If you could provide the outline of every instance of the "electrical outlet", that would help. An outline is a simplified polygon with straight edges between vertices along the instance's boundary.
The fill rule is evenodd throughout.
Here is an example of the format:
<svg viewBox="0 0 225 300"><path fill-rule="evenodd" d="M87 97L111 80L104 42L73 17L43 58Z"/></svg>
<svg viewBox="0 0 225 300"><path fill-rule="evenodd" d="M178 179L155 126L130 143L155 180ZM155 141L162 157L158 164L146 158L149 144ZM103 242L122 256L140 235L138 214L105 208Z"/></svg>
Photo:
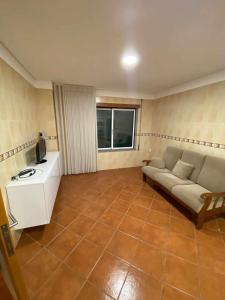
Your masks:
<svg viewBox="0 0 225 300"><path fill-rule="evenodd" d="M152 151L151 147L150 149L149 147L149 153L153 152Z"/></svg>

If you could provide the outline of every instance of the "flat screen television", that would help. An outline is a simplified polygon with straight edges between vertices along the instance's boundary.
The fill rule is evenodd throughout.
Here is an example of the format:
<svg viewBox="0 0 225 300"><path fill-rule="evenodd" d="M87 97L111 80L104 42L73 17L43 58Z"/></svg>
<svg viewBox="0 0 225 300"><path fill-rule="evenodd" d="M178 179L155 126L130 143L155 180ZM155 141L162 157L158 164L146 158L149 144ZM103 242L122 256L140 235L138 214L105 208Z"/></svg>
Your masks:
<svg viewBox="0 0 225 300"><path fill-rule="evenodd" d="M39 140L36 145L36 163L38 164L46 162L46 160L44 158L46 154L46 143L44 138L40 137Z"/></svg>

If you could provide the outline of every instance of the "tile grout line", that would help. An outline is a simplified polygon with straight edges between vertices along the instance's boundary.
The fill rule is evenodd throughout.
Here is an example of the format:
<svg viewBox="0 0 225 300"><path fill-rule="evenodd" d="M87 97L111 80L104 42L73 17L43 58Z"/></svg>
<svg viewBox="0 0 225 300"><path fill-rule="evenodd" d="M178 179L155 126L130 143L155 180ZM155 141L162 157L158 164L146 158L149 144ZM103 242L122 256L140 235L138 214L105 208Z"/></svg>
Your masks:
<svg viewBox="0 0 225 300"><path fill-rule="evenodd" d="M197 240L197 234L196 230L194 230L195 242L196 249L197 259L197 263L198 267L199 267L199 252ZM199 298L200 300L202 299L201 286L199 275L199 268L198 269L197 272L198 282Z"/></svg>
<svg viewBox="0 0 225 300"><path fill-rule="evenodd" d="M70 254L74 251L83 240L85 240L86 235L86 233L77 244L73 247L71 251L62 261L57 267L53 274L57 273L56 272L60 267L63 263L68 267L74 272L74 271L65 261ZM130 269L130 266L135 268L139 270L143 273L145 273L148 277L149 275L149 274L140 269L117 256L111 253L109 253L113 256L125 262L129 267ZM125 217L125 216L129 216L127 213L129 209L127 209L127 210L114 232L114 233L106 246L106 248L115 235L118 230L120 225ZM49 242L49 243L42 247L42 249L45 248L49 253L53 255L59 260L59 258L52 253L47 247L54 239L53 240ZM138 237L134 237L140 242L140 240L143 244L143 242L147 245L153 247L154 249L158 249L158 248L142 240ZM110 210L113 203L116 199L114 199L110 206L104 211ZM44 285L45 287L45 284L43 284L34 295L35 296ZM96 222L91 226L90 230L94 227L97 222ZM141 231L145 225L146 221L143 221L144 224L143 225ZM67 227L72 223L75 221L74 219L74 221L67 225ZM85 279L84 285L88 280L88 277L86 281ZM90 273L94 270L91 270L89 274L92 274ZM103 252L106 250L107 249L103 249ZM139 218L131 217L137 219ZM134 238L131 234L130 236ZM124 284L126 279L125 279L123 284ZM104 253L102 253L101 258L102 256ZM118 194L118 196L117 198L120 196ZM64 231L65 231L64 229L61 233ZM124 233L128 235L130 234ZM93 243L93 245L97 245L95 244ZM127 273L126 278L128 274L129 273ZM82 213L81 211L80 216ZM51 279L52 278L50 278L48 281ZM158 280L157 278L154 279ZM132 205L132 204L133 203L129 204ZM105 212L101 213L104 214L104 213ZM88 230L87 234L89 232ZM82 289L81 287L80 291ZM150 212L150 207L149 210ZM95 265L93 268L94 269Z"/></svg>
<svg viewBox="0 0 225 300"><path fill-rule="evenodd" d="M135 239L139 242L138 243L140 242L140 238L135 235L135 237L132 236L125 232L119 230L119 228L123 220L124 220L126 216L137 219L143 221L143 224L140 230L141 232L147 222L147 218L146 216L146 220L140 219L141 218L136 218L133 216L128 215L128 212L130 208L128 208L123 217L121 220L122 221L118 224L117 231L122 232ZM118 296L117 298L118 300L120 296L123 288L125 284L127 278L131 267L137 269L137 267L136 267L129 262L126 261L110 252L109 252L112 256L122 261L128 265L128 270L124 280ZM148 214L150 213L153 200L151 203L148 209ZM138 246L138 244L137 244L133 258L135 257L137 252ZM138 198L138 196L140 192L138 192L135 196L135 200L137 196ZM133 200L130 205L131 206L134 202L135 204L134 200ZM148 276L150 275L142 271L142 272ZM141 271L140 268L139 270Z"/></svg>
<svg viewBox="0 0 225 300"><path fill-rule="evenodd" d="M59 261L61 260L47 248L52 242L56 240L57 237L67 230L68 230L68 228L72 223L76 221L77 218L81 215L82 215L82 212L79 212L79 215L71 222L65 226L63 230L58 233L53 239L46 244L44 245L41 244L30 236L28 233L28 235L31 239L40 245L41 245L41 249L28 261L27 261L25 265L33 260L38 254L41 250L45 249ZM63 260L62 258L61 262L54 271L52 275L47 281L48 283L50 280L56 272L64 262L65 257ZM40 290L40 289L46 285L46 281L44 284L40 286L34 294L32 298L36 296ZM69 252L69 256L70 255L80 243L83 239L82 237L79 242L71 249L71 252ZM53 222L62 227L63 227L62 225L56 222L53 221L55 220L52 220ZM90 229L94 226L96 222L94 222ZM63 211L66 207L61 211L57 215ZM78 235L77 233L76 235Z"/></svg>
<svg viewBox="0 0 225 300"><path fill-rule="evenodd" d="M93 220L94 222L92 226L90 227L88 231L80 240L62 260L54 271L52 275L44 284L40 286L34 294L32 298L36 296L39 292L51 279L63 263L68 267L74 272L74 271L66 262L66 260L74 251L85 238L87 234L95 225L97 223L96 220ZM44 246L42 247L45 248L51 254L53 255L59 260L57 256L54 255L54 253L50 252L48 248L46 247L49 245L56 239L56 237ZM75 222L77 218L76 219L66 226L64 230L60 232L57 236L59 235L66 230L66 228L74 222ZM108 210L109 210L111 206L109 206L108 209L106 208L102 215ZM84 283L79 291L80 292L87 280L85 280ZM81 211L79 215L83 215L81 214L85 211ZM112 202L113 202L116 200L114 199ZM91 270L89 274L93 271ZM75 296L77 297L79 293ZM80 275L78 276L82 278ZM111 204L112 206L112 203Z"/></svg>
<svg viewBox="0 0 225 300"><path fill-rule="evenodd" d="M73 296L77 298L85 283L90 282L89 279L95 267L105 252L108 253L122 261L128 265L128 270L119 294L118 296L119 298L123 288L130 270L133 265L125 260L115 255L109 251L107 251L107 247L111 242L117 232L122 232L127 235L130 236L138 241L147 244L155 249L159 249L152 244L143 240L139 237L135 237L127 233L120 230L119 228L121 224L126 216L140 220L142 220L144 224L142 226L141 231L147 223L156 228L162 229L162 227L152 224L148 222L148 218L145 220L137 218L133 216L128 215L128 212L135 199L139 193L138 191L135 195L136 195L130 204L129 207L123 215L120 221L116 227L115 227L112 235L108 242L103 249L99 258L93 268L89 273L87 278L82 286L79 291ZM111 209L118 212L120 211L111 207L119 197L124 188L122 188L120 192L113 200L109 205L107 205L101 215L94 219L91 218L94 222L87 232L71 250L68 255L69 256L76 248L82 241L86 239L87 235L96 224L96 223L105 224L112 227L106 223L99 222L99 220L103 214L107 211ZM79 213L79 215L71 222L67 226L63 226L59 223L58 223L53 220L53 222L65 228L61 231L51 240L45 245L40 244L37 240L33 239L29 234L25 234L36 243L42 247L31 259L27 261L24 265L33 260L40 251L45 248L47 251L53 255L59 260L58 257L51 253L47 247L72 224L84 211ZM191 264L198 265L183 258L167 251L166 249L165 254L165 262L166 260L166 256L171 255ZM191 295L186 292L175 287L167 283L166 284L190 296L194 299L198 299ZM197 256L199 259L198 249L198 245L196 239L196 230L194 230L194 238L195 244L197 248ZM171 206L170 207L170 212L169 216L170 224L171 226L171 218L181 219L177 217L172 215ZM66 256L57 267L54 273L58 270L60 266L64 263L68 256ZM161 295L161 299L163 296L163 289L165 285L165 281L159 280L162 284ZM151 205L148 209L148 216L152 209L152 205L153 201L152 200ZM137 251L138 245L137 245L134 256L135 257ZM140 271L149 276L152 276L148 274L139 269ZM94 245L100 247L100 246L87 240ZM43 284L38 290L42 288L46 284ZM106 192L106 190L100 193L100 195ZM184 237L182 234L176 233L180 236ZM57 215L63 212L64 209L57 214ZM73 272L75 271L67 265ZM141 189L145 188L143 184ZM199 292L200 290L200 283L199 285ZM217 230L211 230L214 231L219 231ZM91 282L92 285L96 286ZM139 268L133 266L137 269ZM222 274L217 272L215 273ZM199 282L199 275L198 280ZM152 198L155 199L155 197Z"/></svg>
<svg viewBox="0 0 225 300"><path fill-rule="evenodd" d="M35 296L39 293L42 288L47 285L47 284L51 279L60 267L64 264L74 273L74 271L66 262L66 260L74 251L80 244L85 238L86 234L82 236L76 233L76 235L80 236L81 238L79 241L71 250L61 261L50 277L44 284L39 287L35 293ZM54 237L54 239L50 241L45 247L48 252L59 260L59 258L46 247L47 246L49 246L55 239ZM68 228L72 223L76 221L77 218L81 215L82 215L82 211L78 216L78 217L65 227L65 229L60 233L62 233L67 230L68 230ZM90 230L95 226L96 222L96 221L92 219L94 222L90 228L88 229ZM82 284L80 291L85 283L85 281L83 285ZM85 279L79 275L78 276L83 279ZM88 230L87 234L89 232Z"/></svg>
<svg viewBox="0 0 225 300"><path fill-rule="evenodd" d="M115 235L121 223L125 217L126 214L128 210L128 208L126 212L123 216L117 226L117 227L113 228L115 229L111 237L104 247L103 248L102 252L95 264L89 273L85 282L86 285L86 281L87 283L94 269L100 260L103 256L108 246L111 242ZM115 198L109 206L107 210L105 212L110 210L113 203L115 201L119 198L119 196L122 191L120 191L120 192ZM80 289L79 293L77 295L74 299L75 300L79 295L82 289ZM106 294L107 294L104 290L100 289L101 290ZM90 281L95 287L97 286ZM114 297L111 298L115 299ZM104 214L103 212L102 216ZM105 224L107 223L102 223ZM107 225L109 226L108 223Z"/></svg>
<svg viewBox="0 0 225 300"><path fill-rule="evenodd" d="M171 207L170 209L170 213L169 218L170 216L170 222L171 220L171 216L172 218L171 213ZM185 260L185 259L175 255L174 256L182 259ZM148 223L147 221L147 217L146 220L142 220L146 223ZM149 209L148 215L151 210L150 207L149 207L148 211ZM125 279L123 284L123 286L126 280L126 278ZM121 293L123 287L122 286L120 293ZM127 215L128 210L127 208L126 215ZM118 257L116 257L120 259L122 258ZM189 261L187 260L187 262L191 262ZM127 273L126 277L127 277L128 273ZM129 235L128 233L125 234ZM115 201L114 199L113 203ZM169 253L170 255L172 254L170 253ZM149 245L148 242L147 244ZM153 246L155 245L150 245ZM132 215L131 217L133 217ZM139 219L138 217L137 219ZM153 225L155 225L154 223ZM148 273L147 275L149 275ZM143 226L144 228L144 225ZM194 232L195 234L195 231ZM143 240L142 241L143 243ZM132 267L132 264L131 265Z"/></svg>
<svg viewBox="0 0 225 300"><path fill-rule="evenodd" d="M119 227L127 214L129 208L128 208L121 219L114 231L114 232L109 240L106 244L102 251L102 252L99 258L96 262L94 266L90 272L89 273L85 283L89 281L89 278L93 271L95 267L100 260L103 256L108 246L111 242L117 232L119 228ZM118 195L115 198L109 206L107 210L105 212L111 209L112 206L115 201L119 198L120 194L121 193L123 189L122 189ZM74 298L75 300L78 296L80 292L79 292L75 298ZM90 281L95 287L97 286ZM124 284L126 279L125 277L123 284ZM128 266L129 269L129 265L126 261L126 263ZM128 269L126 277L129 271ZM101 289L104 293L105 293L105 291ZM122 286L120 292L121 292L123 285ZM103 224L107 224L109 226L107 223L103 223ZM130 205L132 205L132 201ZM102 216L104 214L103 212ZM97 288L99 289L98 286ZM80 291L82 290L81 288ZM117 211L116 209L115 211ZM100 221L99 223L101 223Z"/></svg>
<svg viewBox="0 0 225 300"><path fill-rule="evenodd" d="M117 299L118 300L120 296L124 286L129 273L131 268L131 264L129 262L128 266L128 270L127 273L125 277L119 293ZM119 231L119 228L122 222L125 218L125 217L130 215L127 214L129 210L128 208L126 212L124 215L123 220L122 219L118 227L118 229L117 231ZM138 244L137 244L136 248L134 252L133 258L135 257L137 252L138 246ZM135 197L135 198L138 197L138 192ZM142 229L144 227L144 223L143 225ZM130 207L132 204L131 202ZM134 204L134 199L133 202ZM139 244L139 242L137 239L138 242ZM114 256L112 253L111 254ZM149 210L150 212L150 209ZM146 218L147 220L147 217Z"/></svg>
<svg viewBox="0 0 225 300"><path fill-rule="evenodd" d="M34 296L38 295L38 294L42 288L48 284L48 282L50 282L54 275L63 264L65 264L74 274L74 271L70 266L65 263L65 259L78 247L80 243L84 240L85 236L79 236L82 238L79 241L64 258L60 260L59 258L46 247L45 248L49 253L59 260L59 264L56 268L52 273L51 275L46 282L41 285L34 294ZM89 228L91 229L95 224L94 222L93 225ZM83 279L80 275L78 276Z"/></svg>
<svg viewBox="0 0 225 300"><path fill-rule="evenodd" d="M174 289L179 291L179 292L183 293L188 296L192 298L194 300L201 300L201 299L190 294L183 290L176 287L172 285L167 283L168 286Z"/></svg>
<svg viewBox="0 0 225 300"><path fill-rule="evenodd" d="M165 256L163 261L163 265L164 273L162 277L162 282L161 295L160 299L161 297L161 300L163 300L163 293L165 286L166 283L165 272L167 261L167 255L168 245L167 243L165 254L164 254ZM169 232L170 234L171 226L171 208L170 206L169 222Z"/></svg>

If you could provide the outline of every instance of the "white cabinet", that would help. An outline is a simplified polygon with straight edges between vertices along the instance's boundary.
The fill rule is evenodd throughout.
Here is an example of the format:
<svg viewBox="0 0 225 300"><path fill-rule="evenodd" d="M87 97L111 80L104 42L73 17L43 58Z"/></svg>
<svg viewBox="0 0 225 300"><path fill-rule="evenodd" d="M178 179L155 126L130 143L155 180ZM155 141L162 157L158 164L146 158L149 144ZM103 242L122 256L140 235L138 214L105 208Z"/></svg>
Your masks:
<svg viewBox="0 0 225 300"><path fill-rule="evenodd" d="M15 226L14 229L19 229L41 225L50 223L50 221L61 177L59 156L59 152L48 152L45 158L48 162L41 164L28 166L27 168L33 168L37 170L35 175L25 179L12 181L6 186L9 201L9 205L12 213L18 221L18 225Z"/></svg>

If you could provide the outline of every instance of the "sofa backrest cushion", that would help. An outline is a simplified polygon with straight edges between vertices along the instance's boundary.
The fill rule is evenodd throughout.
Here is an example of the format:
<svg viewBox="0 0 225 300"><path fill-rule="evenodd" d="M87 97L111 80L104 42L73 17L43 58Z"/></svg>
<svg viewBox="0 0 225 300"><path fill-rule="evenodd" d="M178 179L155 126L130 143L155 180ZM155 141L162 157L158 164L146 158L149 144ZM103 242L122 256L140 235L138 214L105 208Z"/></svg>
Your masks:
<svg viewBox="0 0 225 300"><path fill-rule="evenodd" d="M150 166L161 169L165 169L165 162L162 158L158 157L152 157L151 159Z"/></svg>
<svg viewBox="0 0 225 300"><path fill-rule="evenodd" d="M184 150L182 155L181 160L194 166L193 170L189 178L190 180L196 183L200 172L201 170L206 157L204 154L203 156L203 154L188 150Z"/></svg>
<svg viewBox="0 0 225 300"><path fill-rule="evenodd" d="M172 171L177 161L181 158L183 151L184 150L175 147L169 146L166 150L164 155L164 159L167 170L168 169Z"/></svg>
<svg viewBox="0 0 225 300"><path fill-rule="evenodd" d="M204 163L199 175L197 182L198 184L212 192L224 192L225 190L225 159L211 156L207 156Z"/></svg>

